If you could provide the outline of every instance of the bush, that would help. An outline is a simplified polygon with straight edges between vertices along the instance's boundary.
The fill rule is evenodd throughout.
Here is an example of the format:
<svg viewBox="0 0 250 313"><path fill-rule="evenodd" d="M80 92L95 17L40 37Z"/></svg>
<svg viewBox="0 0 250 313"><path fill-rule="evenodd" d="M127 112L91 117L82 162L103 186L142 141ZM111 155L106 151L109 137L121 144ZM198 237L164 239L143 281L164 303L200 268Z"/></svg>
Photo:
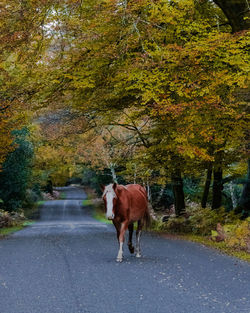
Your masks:
<svg viewBox="0 0 250 313"><path fill-rule="evenodd" d="M7 227L11 226L12 223L11 218L9 213L2 210L0 210L0 228Z"/></svg>
<svg viewBox="0 0 250 313"><path fill-rule="evenodd" d="M250 252L250 218L247 218L247 219L243 221L239 221L235 224L227 224L223 226L218 227L218 225L217 224L217 229L212 231L212 238L214 241L218 241L218 237L221 241L225 241L226 245L237 250L244 250L248 252Z"/></svg>
<svg viewBox="0 0 250 313"><path fill-rule="evenodd" d="M186 210L185 216L175 217L170 217L163 227L163 229L171 232L175 232L186 233L191 232L198 235L210 235L212 230L216 229L217 224L220 223L224 224L227 223L236 223L239 219L237 215L235 215L233 211L227 213L224 208L217 210L213 210L210 208L203 209L199 205L190 203Z"/></svg>
<svg viewBox="0 0 250 313"><path fill-rule="evenodd" d="M155 231L159 231L164 230L165 224L165 223L158 219L152 218L151 217L151 221L150 228Z"/></svg>
<svg viewBox="0 0 250 313"><path fill-rule="evenodd" d="M170 217L166 223L164 227L164 229L170 231L170 232L179 233L183 233L190 232L191 230L189 221L186 217L182 216L184 217Z"/></svg>
<svg viewBox="0 0 250 313"><path fill-rule="evenodd" d="M247 220L239 222L235 227L233 227L226 237L225 241L228 246L238 249L243 250L250 252L250 218L247 219ZM226 227L227 225L223 226Z"/></svg>
<svg viewBox="0 0 250 313"><path fill-rule="evenodd" d="M43 199L40 190L32 189L27 189L24 202L22 203L22 207L25 209L33 208L35 203Z"/></svg>
<svg viewBox="0 0 250 313"><path fill-rule="evenodd" d="M20 224L20 222L25 220L26 219L23 213L24 212L16 212L10 213L3 210L0 210L0 228L16 226L16 225Z"/></svg>
<svg viewBox="0 0 250 313"><path fill-rule="evenodd" d="M220 208L219 210L213 210L209 208L202 208L201 207L189 212L190 214L189 220L191 229L194 234L204 235L208 235L210 234L212 229L215 229L218 223L225 223L229 222L230 223L234 221L238 220L238 218L234 213L233 211L229 212L226 212L224 208Z"/></svg>

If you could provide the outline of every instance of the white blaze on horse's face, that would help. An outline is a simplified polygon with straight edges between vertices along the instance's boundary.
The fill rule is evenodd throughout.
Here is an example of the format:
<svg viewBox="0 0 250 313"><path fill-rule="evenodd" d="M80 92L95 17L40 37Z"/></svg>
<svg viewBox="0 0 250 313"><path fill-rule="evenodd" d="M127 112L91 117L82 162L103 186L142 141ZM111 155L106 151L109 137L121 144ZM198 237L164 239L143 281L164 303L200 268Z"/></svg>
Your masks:
<svg viewBox="0 0 250 313"><path fill-rule="evenodd" d="M117 197L115 192L113 188L113 184L109 184L111 185L106 186L103 193L103 198L106 197L106 210L107 208L106 215L107 219L111 220L114 219L114 199L118 198Z"/></svg>

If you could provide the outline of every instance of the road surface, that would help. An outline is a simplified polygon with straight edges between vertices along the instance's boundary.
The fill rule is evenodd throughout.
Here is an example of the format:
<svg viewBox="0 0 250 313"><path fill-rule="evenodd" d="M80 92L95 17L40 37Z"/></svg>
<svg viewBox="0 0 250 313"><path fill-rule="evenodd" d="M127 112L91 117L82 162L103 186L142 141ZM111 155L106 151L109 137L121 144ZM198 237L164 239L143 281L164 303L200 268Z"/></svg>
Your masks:
<svg viewBox="0 0 250 313"><path fill-rule="evenodd" d="M0 313L209 313L250 313L250 265L231 257L223 255L215 251L197 244L180 240L168 240L156 235L147 233L142 236L142 249L143 257L138 259L130 255L126 246L124 263L115 263L118 248L115 232L113 225L108 225L98 222L91 217L91 208L81 206L82 199L86 198L85 192L76 187L63 188L66 194L66 200L47 201L41 209L40 220L34 224L12 235L8 238L0 240Z"/></svg>

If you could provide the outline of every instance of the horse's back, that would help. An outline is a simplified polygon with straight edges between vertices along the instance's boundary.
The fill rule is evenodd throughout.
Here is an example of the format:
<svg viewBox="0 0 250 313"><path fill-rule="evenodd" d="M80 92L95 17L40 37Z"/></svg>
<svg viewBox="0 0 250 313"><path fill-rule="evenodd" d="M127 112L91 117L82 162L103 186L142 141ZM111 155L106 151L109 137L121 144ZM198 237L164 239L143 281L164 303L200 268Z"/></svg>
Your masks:
<svg viewBox="0 0 250 313"><path fill-rule="evenodd" d="M129 192L134 192L138 191L144 195L144 197L148 198L147 197L146 189L142 186L138 184L129 184L125 186L127 190L131 191Z"/></svg>
<svg viewBox="0 0 250 313"><path fill-rule="evenodd" d="M147 213L148 209L148 204L147 193L145 189L145 188L140 185L136 184L130 184L125 186L125 187L128 191L130 195L131 206L130 207L130 220L135 221L136 221L142 218Z"/></svg>

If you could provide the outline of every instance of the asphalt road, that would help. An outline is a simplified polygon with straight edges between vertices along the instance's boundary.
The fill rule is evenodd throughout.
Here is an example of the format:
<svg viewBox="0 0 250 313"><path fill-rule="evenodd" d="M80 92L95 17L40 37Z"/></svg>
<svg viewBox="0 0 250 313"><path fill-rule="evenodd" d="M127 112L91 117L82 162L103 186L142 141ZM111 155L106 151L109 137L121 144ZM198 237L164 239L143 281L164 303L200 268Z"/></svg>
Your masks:
<svg viewBox="0 0 250 313"><path fill-rule="evenodd" d="M168 240L152 234L142 234L142 249L143 257L138 259L130 255L125 246L124 263L115 263L118 248L114 227L95 221L91 216L91 209L81 206L81 200L87 197L81 189L69 186L66 190L67 200L47 201L41 209L41 219L36 223L0 241L0 313L137 313L240 313L250 313L250 265L197 244L179 240Z"/></svg>

